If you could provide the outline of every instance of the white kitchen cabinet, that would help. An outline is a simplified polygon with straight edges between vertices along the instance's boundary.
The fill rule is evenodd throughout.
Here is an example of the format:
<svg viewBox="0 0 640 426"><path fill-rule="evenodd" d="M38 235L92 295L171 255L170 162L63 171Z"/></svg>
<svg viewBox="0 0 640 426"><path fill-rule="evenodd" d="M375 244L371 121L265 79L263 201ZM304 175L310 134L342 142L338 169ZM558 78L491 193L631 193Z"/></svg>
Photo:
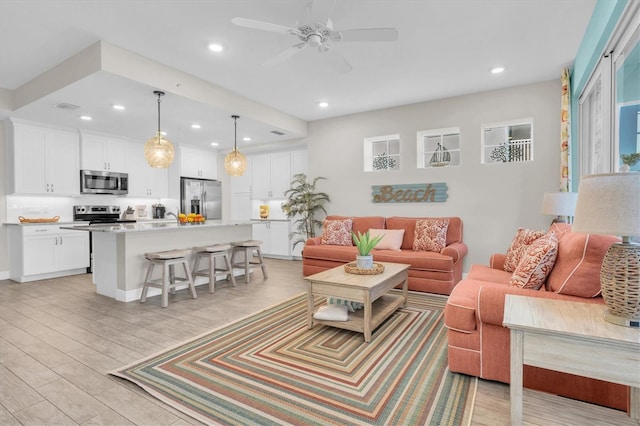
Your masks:
<svg viewBox="0 0 640 426"><path fill-rule="evenodd" d="M20 194L65 195L79 195L80 180L79 169L79 137L76 131L66 130L19 122L9 122L7 128L8 132L9 162L9 192Z"/></svg>
<svg viewBox="0 0 640 426"><path fill-rule="evenodd" d="M288 152L262 155L252 156L252 198L257 200L274 199L284 199L284 192L290 188L291 176L291 154Z"/></svg>
<svg viewBox="0 0 640 426"><path fill-rule="evenodd" d="M124 173L128 172L127 161L127 149L128 141L106 136L82 132L80 148L81 152L81 169L104 171L110 171Z"/></svg>
<svg viewBox="0 0 640 426"><path fill-rule="evenodd" d="M240 193L244 194L252 192L252 171L253 167L252 158L249 156L246 157L247 162L247 166L245 171L242 176L229 176L230 187L229 187L232 194L236 193Z"/></svg>
<svg viewBox="0 0 640 426"><path fill-rule="evenodd" d="M253 223L252 230L253 232L252 239L263 241L261 248L262 255L269 257L290 258L291 254L291 244L289 239L290 225L290 221L275 221L268 220L259 222Z"/></svg>
<svg viewBox="0 0 640 426"><path fill-rule="evenodd" d="M59 229L60 225L44 225L12 225L8 227L9 243L11 247L10 254L10 278L15 281L24 282L75 274L86 273L86 269L89 265L89 234L84 231L76 231Z"/></svg>
<svg viewBox="0 0 640 426"><path fill-rule="evenodd" d="M303 174L308 175L308 157L307 150L300 150L296 151L291 151L291 177L297 174Z"/></svg>
<svg viewBox="0 0 640 426"><path fill-rule="evenodd" d="M137 143L130 143L127 147L127 155L130 167L129 170L129 185L128 196L133 197L141 197L164 198L168 197L168 170L164 168L154 168L149 166L144 155L144 145Z"/></svg>
<svg viewBox="0 0 640 426"><path fill-rule="evenodd" d="M185 177L217 180L217 153L214 151L189 147L180 147L180 176Z"/></svg>

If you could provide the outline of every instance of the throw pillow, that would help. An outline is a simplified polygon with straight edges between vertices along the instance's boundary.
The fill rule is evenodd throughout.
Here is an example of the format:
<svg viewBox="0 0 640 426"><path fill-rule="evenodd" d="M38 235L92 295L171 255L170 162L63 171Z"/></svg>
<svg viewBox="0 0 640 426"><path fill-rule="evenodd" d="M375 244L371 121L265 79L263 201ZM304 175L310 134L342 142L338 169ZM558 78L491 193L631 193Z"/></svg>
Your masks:
<svg viewBox="0 0 640 426"><path fill-rule="evenodd" d="M543 286L555 263L558 251L558 240L555 233L551 232L536 240L529 246L524 256L511 277L509 285L527 289L539 290Z"/></svg>
<svg viewBox="0 0 640 426"><path fill-rule="evenodd" d="M341 305L333 304L331 305L324 305L318 308L314 314L314 318L319 320L336 321L349 321L348 311L348 307L345 305Z"/></svg>
<svg viewBox="0 0 640 426"><path fill-rule="evenodd" d="M416 221L416 225L415 230L413 246L413 251L426 251L439 252L446 247L446 236L449 222L449 218L443 218L441 219L425 219Z"/></svg>
<svg viewBox="0 0 640 426"><path fill-rule="evenodd" d="M404 229L393 230L387 229L369 229L369 234L371 238L382 235L383 237L373 249L380 250L387 250L400 251L403 240L404 233Z"/></svg>
<svg viewBox="0 0 640 426"><path fill-rule="evenodd" d="M503 269L508 272L514 272L521 260L528 247L536 240L544 235L545 231L532 230L523 228L519 228L506 254Z"/></svg>
<svg viewBox="0 0 640 426"><path fill-rule="evenodd" d="M330 245L353 246L351 233L352 227L352 219L346 219L342 220L323 220L323 232L321 240L322 244Z"/></svg>
<svg viewBox="0 0 640 426"><path fill-rule="evenodd" d="M557 262L547 280L547 289L554 292L567 295L589 298L598 296L601 292L600 273L602 266L603 259L609 247L620 239L614 236L568 232L559 242Z"/></svg>

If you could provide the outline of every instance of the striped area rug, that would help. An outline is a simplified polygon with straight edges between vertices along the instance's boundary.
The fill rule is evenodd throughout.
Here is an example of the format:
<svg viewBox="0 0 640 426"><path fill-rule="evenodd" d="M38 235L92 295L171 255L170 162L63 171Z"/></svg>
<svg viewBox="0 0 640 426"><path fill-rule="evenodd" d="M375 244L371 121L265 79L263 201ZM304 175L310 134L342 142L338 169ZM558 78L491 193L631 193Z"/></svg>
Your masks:
<svg viewBox="0 0 640 426"><path fill-rule="evenodd" d="M179 346L110 373L135 383L157 398L206 424L268 425L418 425L461 425L466 407L471 406L475 393L475 379L447 371L446 331L443 325L445 297L410 292L407 307L400 309L376 329L369 344L365 343L362 334L320 325L308 330L306 324L306 293L280 304L208 333ZM325 301L317 299L316 305Z"/></svg>

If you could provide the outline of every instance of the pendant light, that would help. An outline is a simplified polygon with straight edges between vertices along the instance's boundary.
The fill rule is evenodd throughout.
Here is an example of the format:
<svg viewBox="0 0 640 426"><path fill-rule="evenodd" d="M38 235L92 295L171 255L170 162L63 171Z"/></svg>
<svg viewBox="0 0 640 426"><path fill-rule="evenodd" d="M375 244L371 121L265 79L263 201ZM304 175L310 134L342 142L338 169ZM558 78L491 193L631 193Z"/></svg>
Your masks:
<svg viewBox="0 0 640 426"><path fill-rule="evenodd" d="M237 115L231 115L234 120L234 147L232 151L225 156L224 162L224 166L227 173L232 176L242 176L245 171L246 167L246 158L243 154L238 151L237 146L237 119L240 117Z"/></svg>
<svg viewBox="0 0 640 426"><path fill-rule="evenodd" d="M158 96L158 127L156 136L148 140L145 145L145 157L149 165L154 168L168 168L172 163L174 156L174 148L172 143L161 134L160 119L160 99L165 93L161 91L154 91L153 93Z"/></svg>

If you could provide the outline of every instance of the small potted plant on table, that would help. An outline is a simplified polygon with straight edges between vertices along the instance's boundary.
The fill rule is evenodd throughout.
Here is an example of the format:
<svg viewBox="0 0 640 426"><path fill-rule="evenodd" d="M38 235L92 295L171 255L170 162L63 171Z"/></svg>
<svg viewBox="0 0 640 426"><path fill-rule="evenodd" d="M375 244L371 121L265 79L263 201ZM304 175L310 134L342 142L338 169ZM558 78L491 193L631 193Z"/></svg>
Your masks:
<svg viewBox="0 0 640 426"><path fill-rule="evenodd" d="M352 231L352 238L358 250L359 255L356 256L356 267L363 269L373 269L373 257L371 254L372 250L384 236L380 235L372 238L368 230L363 234L358 231L357 235Z"/></svg>

